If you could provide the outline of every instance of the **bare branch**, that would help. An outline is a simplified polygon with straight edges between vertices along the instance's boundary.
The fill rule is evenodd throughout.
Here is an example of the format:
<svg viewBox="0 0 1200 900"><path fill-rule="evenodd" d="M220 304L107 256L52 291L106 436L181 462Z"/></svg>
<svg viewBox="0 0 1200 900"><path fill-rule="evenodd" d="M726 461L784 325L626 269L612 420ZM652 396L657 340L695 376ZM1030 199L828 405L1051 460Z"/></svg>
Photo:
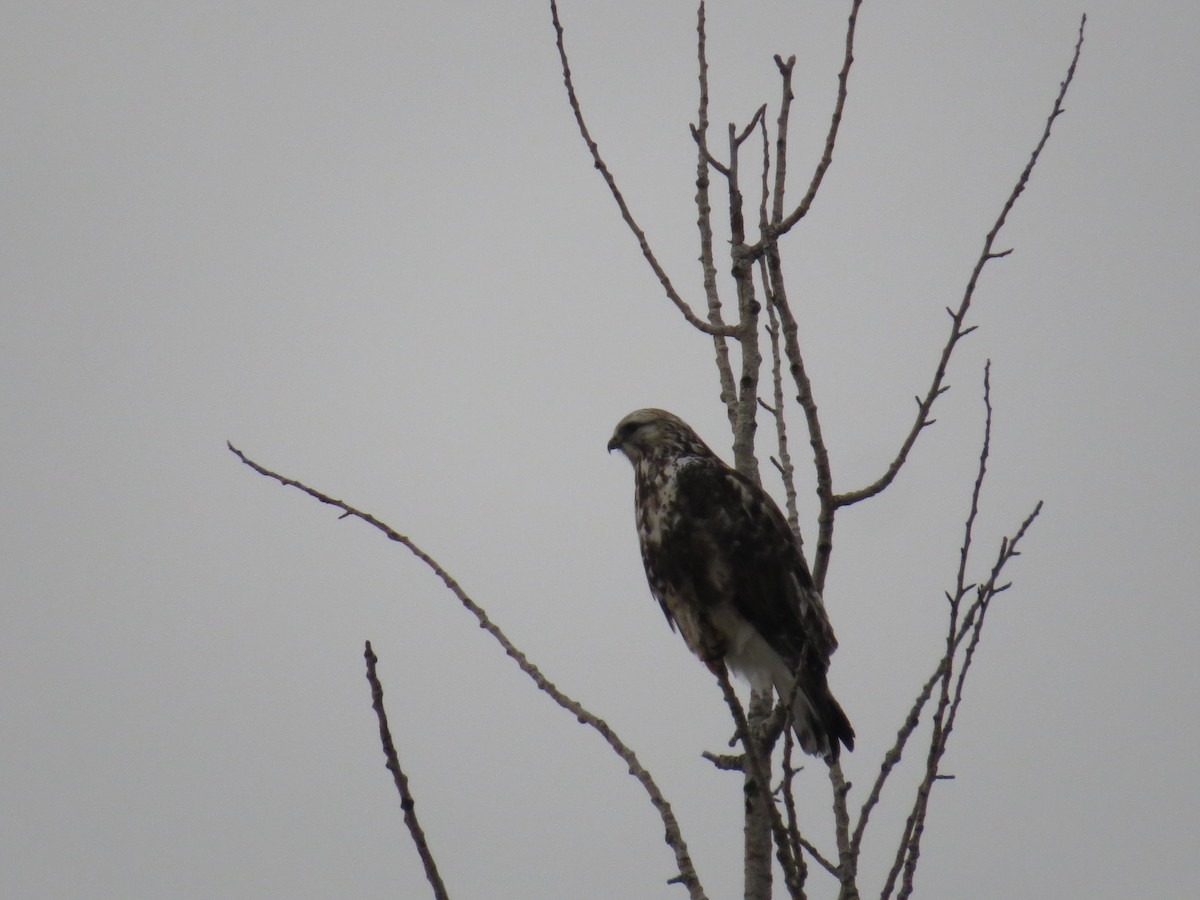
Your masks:
<svg viewBox="0 0 1200 900"><path fill-rule="evenodd" d="M800 830L794 795L792 789L795 777L802 767L792 766L792 756L795 744L791 728L784 732L784 746L781 764L782 778L776 792L783 800L786 819L787 833L792 846L792 853L795 858L802 859L804 843Z"/></svg>
<svg viewBox="0 0 1200 900"><path fill-rule="evenodd" d="M738 395L733 425L733 449L736 469L757 483L761 483L757 458L754 451L759 376L763 360L758 345L758 323L761 306L756 298L752 262L745 252L745 226L744 201L739 182L739 153L741 144L761 118L764 107L760 107L749 126L740 136L732 123L727 130L730 156L728 185L732 272L737 294L739 315L738 336L741 354L741 371L738 382Z"/></svg>
<svg viewBox="0 0 1200 900"><path fill-rule="evenodd" d="M718 770L727 771L745 771L744 754L716 754L710 751L704 751L701 755L702 758L712 763Z"/></svg>
<svg viewBox="0 0 1200 900"><path fill-rule="evenodd" d="M879 773L868 797L864 802L851 841L852 854L857 858L870 814L880 799L883 787L895 766L900 762L905 747L909 738L919 723L921 713L932 694L934 687L942 676L942 661L926 682L917 697L897 735L896 741L884 756Z"/></svg>
<svg viewBox="0 0 1200 900"><path fill-rule="evenodd" d="M843 64L838 76L838 92L822 156L818 163L806 193L796 208L785 218L772 224L771 231L749 250L755 256L760 255L779 237L785 234L802 218L806 215L820 187L826 172L831 164L848 92L848 77L854 60L853 51L858 14L862 0L852 0L847 26ZM785 74L785 81L790 82L790 66Z"/></svg>
<svg viewBox="0 0 1200 900"><path fill-rule="evenodd" d="M369 640L365 644L366 673L372 692L372 704L378 719L381 743L387 760L386 766L391 772L400 797L405 823L423 864L426 876L432 888L436 900L450 900L415 811L415 801L411 793L407 777L402 770L390 730L383 700L383 688L376 672L377 659Z"/></svg>
<svg viewBox="0 0 1200 900"><path fill-rule="evenodd" d="M965 634L970 633L971 638L964 652L953 697L943 732L943 743L952 731L962 699L964 684L980 639L984 618L993 598L1011 587L1012 582L996 584L1006 563L1021 554L1014 548L1040 513L1043 503L1039 501L1011 539L1004 538L995 564L987 581L975 588L976 596L956 641L960 644ZM943 776L939 774L938 779L952 778L954 776Z"/></svg>
<svg viewBox="0 0 1200 900"><path fill-rule="evenodd" d="M620 210L623 219L635 236L644 257L659 280L669 298L692 326L709 335L730 337L737 335L737 329L704 321L698 318L690 307L676 291L669 277L658 261L649 244L644 232L636 222L611 172L602 158L597 144L591 136L586 124L574 87L569 62L564 43L564 31L559 18L556 0L550 0L550 6L562 71L569 102L582 137L592 157L596 169L600 172Z"/></svg>
<svg viewBox="0 0 1200 900"><path fill-rule="evenodd" d="M773 416L775 423L779 458L772 456L771 461L780 474L785 489L787 517L789 525L799 544L803 543L798 517L794 472L788 445L783 388L780 328L776 311L775 287L769 273L766 258L761 255L758 260L759 275L767 302L768 323L765 329L770 339L772 366L773 406L759 398L759 405ZM763 145L759 221L760 234L768 225L768 205L771 199L771 168L770 145L765 119L763 115L759 120ZM785 88L785 106L790 91ZM777 176L775 183L777 191L781 183ZM786 113L779 119L786 123ZM780 165L784 164L783 156L779 156Z"/></svg>
<svg viewBox="0 0 1200 900"><path fill-rule="evenodd" d="M856 882L857 874L857 858L852 852L849 833L848 796L851 785L845 780L838 757L827 760L831 785L833 792L833 808L835 823L835 833L839 854L838 875L840 882L839 900L860 900Z"/></svg>
<svg viewBox="0 0 1200 900"><path fill-rule="evenodd" d="M904 464L917 437L926 425L935 400L944 391L943 382L952 353L959 341L977 326L964 327L964 322L971 305L978 281L986 264L992 259L1004 256L1011 252L992 253L992 247L1010 212L1024 190L1044 148L1050 137L1053 123L1064 110L1063 103L1069 87L1073 80L1083 45L1086 20L1085 14L1081 20L1073 57L1038 142L993 225L985 238L983 248L974 266L958 308L954 311L947 310L953 320L950 333L941 353L931 384L923 399L919 401L916 419L896 455L883 475L873 483L863 488L835 496L834 501L837 507L847 506L876 495L889 486Z"/></svg>
<svg viewBox="0 0 1200 900"><path fill-rule="evenodd" d="M772 365L772 377L775 403L773 407L762 404L772 415L775 421L777 443L779 451L778 459L771 457L779 473L785 489L786 513L789 525L799 544L803 548L803 538L799 524L794 469L789 450L786 420L784 413L784 405L780 340L780 330L775 304L773 300L767 305L768 319L767 331L771 341Z"/></svg>
<svg viewBox="0 0 1200 900"><path fill-rule="evenodd" d="M686 843L670 805L648 771L642 766L633 750L625 744L606 722L559 689L507 637L480 606L476 604L446 569L408 538L372 515L299 482L270 470L253 461L230 443L228 449L251 469L288 487L293 487L324 504L332 506L342 511L345 517L357 518L378 530L389 539L402 545L432 571L505 652L534 683L558 705L572 714L581 723L595 730L627 766L630 774L641 784L661 818L665 829L664 839L674 853L680 880L687 887L691 900L707 900L687 849Z"/></svg>
<svg viewBox="0 0 1200 900"><path fill-rule="evenodd" d="M994 586L1005 564L1020 553L1010 552L1011 545L1018 543L1040 513L1043 505L1040 500L1012 537L1004 539L990 578L976 589L977 594L956 634L954 645L956 649L969 633L970 638L959 669L948 715L941 722L935 718L934 728L937 747L936 760L932 738L930 759L933 771L928 770L919 788L916 801L907 821L893 866L890 872L881 900L889 897L903 865L904 876L898 898L910 898L913 888L913 879L920 853L920 846L932 783L954 777L941 775L936 768L940 764L962 697L966 677L980 640L984 620L992 598L1010 585ZM935 675L935 679L947 680L950 674L943 665Z"/></svg>
<svg viewBox="0 0 1200 900"><path fill-rule="evenodd" d="M697 224L700 236L701 253L700 257L709 323L716 329L724 329L722 306L717 285L717 272L713 249L712 212L709 195L710 183L708 169L711 164L728 177L728 169L716 163L709 152L707 143L709 94L708 87L708 68L706 52L706 16L705 3L701 2L698 9L697 26L699 99L696 125L691 130L698 149L697 171L695 200L698 212ZM720 387L720 398L726 409L731 427L736 427L737 394L727 341L724 337L714 334L713 340Z"/></svg>
<svg viewBox="0 0 1200 900"><path fill-rule="evenodd" d="M789 729L784 732L785 741L781 766L783 774L782 780L776 792L782 797L787 818L786 825L793 848L793 854L797 859L801 859L801 851L805 852L824 869L835 878L839 877L838 867L823 854L800 833L796 808L792 790L792 785L795 777L804 767L793 767L792 760L795 744L792 731Z"/></svg>
<svg viewBox="0 0 1200 900"><path fill-rule="evenodd" d="M733 137L735 127L731 122L730 127L731 138L732 136L735 146L740 147L748 138L755 128L763 118L766 110L766 104L764 103L758 108L750 121L740 133Z"/></svg>
<svg viewBox="0 0 1200 900"><path fill-rule="evenodd" d="M795 98L791 86L791 79L796 59L794 55L789 57L785 63L777 54L774 60L780 72L782 84L782 93L776 133L776 166L772 213L770 221L776 225L781 223L786 182L787 160L787 140L791 101Z"/></svg>
<svg viewBox="0 0 1200 900"><path fill-rule="evenodd" d="M979 641L990 600L999 592L998 585L1003 566L1017 554L1015 547L1042 509L1040 501L1011 539L1003 538L996 562L987 581L975 587L976 598L960 621L961 601L974 586L967 583L967 568L973 543L974 527L979 511L981 492L987 471L993 410L990 397L990 362L985 366L983 399L986 413L978 470L965 523L954 589L946 593L949 609L945 651L933 676L924 686L892 750L888 753L868 800L863 807L853 840L854 846L861 846L862 834L871 809L878 800L884 782L898 761L904 745L915 728L921 711L930 698L935 684L940 684L940 697L934 713L924 776L919 786L881 896L882 900L888 898L903 872L898 900L907 900L912 892L932 787L941 777L940 768L961 702L966 679ZM971 638L956 673L955 666L958 649L968 634Z"/></svg>
<svg viewBox="0 0 1200 900"><path fill-rule="evenodd" d="M820 504L816 550L811 572L818 590L823 590L832 544L833 529L836 507L833 500L831 464L820 421L818 409L799 343L797 322L791 311L788 301L777 247L772 247L766 254L767 267L771 288L771 304L778 313L785 354L788 360L790 373L797 390L796 400L804 412L816 475L816 490Z"/></svg>
<svg viewBox="0 0 1200 900"><path fill-rule="evenodd" d="M722 175L728 178L729 172L728 166L722 163L713 156L708 148L706 138L698 128L693 125L689 125L689 130L694 140L698 146L702 161Z"/></svg>
<svg viewBox="0 0 1200 900"><path fill-rule="evenodd" d="M885 755L881 768L870 793L862 807L852 840L853 851L857 855L871 811L880 799L883 787L891 772L900 761L907 741L918 725L921 713L931 697L935 686L942 680L947 662L943 656L934 671L924 684L899 731L895 742ZM954 638L954 651L959 649L967 635L971 634L976 644L980 626L976 627L976 617L987 605L978 601L969 608ZM1039 502L1032 513L1021 525L1014 540L1021 538L1036 516L1040 514L1043 503ZM1001 547L1001 556L1005 561L1021 554L1009 550L1007 538ZM987 590L988 601L1009 584ZM961 698L961 691L956 691L955 703L952 707L951 722L957 711L957 704ZM976 585L967 585L966 590L977 589ZM946 598L953 603L954 599L947 591ZM999 575L998 569L992 579ZM974 652L973 647L969 647L970 653Z"/></svg>
<svg viewBox="0 0 1200 900"><path fill-rule="evenodd" d="M888 884L894 884L898 863L904 859L904 876L899 896L904 897L911 893L930 795L948 742L948 733L945 729L947 709L950 705L950 685L959 638L959 616L961 599L966 593L966 573L973 541L973 528L978 515L981 492L987 471L993 411L990 399L990 360L984 369L983 396L985 408L985 425L976 479L973 485L969 509L965 522L955 589L948 593L950 612L946 637L946 647L939 670L941 687L939 701L933 716L933 727L926 762L925 776L918 788L916 801L906 823L905 834L888 880Z"/></svg>

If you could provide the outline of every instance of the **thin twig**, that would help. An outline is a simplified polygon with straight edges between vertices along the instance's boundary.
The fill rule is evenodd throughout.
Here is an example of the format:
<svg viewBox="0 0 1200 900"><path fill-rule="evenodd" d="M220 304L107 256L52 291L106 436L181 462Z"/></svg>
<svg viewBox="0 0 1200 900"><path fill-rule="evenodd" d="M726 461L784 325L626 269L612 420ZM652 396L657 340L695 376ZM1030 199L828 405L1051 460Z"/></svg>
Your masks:
<svg viewBox="0 0 1200 900"><path fill-rule="evenodd" d="M771 287L771 303L778 314L783 340L783 347L797 392L796 399L804 413L814 462L816 492L819 500L818 532L812 570L812 575L818 591L823 591L830 556L832 552L834 520L836 509L833 498L831 461L825 441L811 382L799 344L799 326L790 308L784 283L778 248L773 246L766 255L767 269Z"/></svg>
<svg viewBox="0 0 1200 900"><path fill-rule="evenodd" d="M770 339L772 367L773 405L769 405L759 398L759 403L774 418L779 456L771 458L780 474L785 489L787 519L794 536L802 548L803 541L798 516L793 463L789 453L783 391L781 339L776 304L775 287L769 274L765 256L758 259L759 275L765 297L768 316L767 333ZM765 116L760 116L759 121L763 147L759 215L760 234L768 225L768 205L771 199L771 165L770 146ZM780 121L786 124L786 115L781 115ZM776 177L776 191L782 183ZM785 89L785 104L789 91ZM784 157L779 157L781 165Z"/></svg>
<svg viewBox="0 0 1200 900"><path fill-rule="evenodd" d="M960 632L959 619L962 599L967 592L966 573L973 541L974 525L978 515L982 488L986 477L993 413L990 397L990 361L984 366L983 395L986 414L979 462L965 522L953 592L947 592L949 616L945 641L946 645L938 670L939 700L934 712L924 776L918 788L914 804L906 821L903 836L885 884L885 896L890 894L900 873L905 873L900 895L911 891L930 797L947 744L947 735L944 730L946 713L950 703L950 687Z"/></svg>
<svg viewBox="0 0 1200 900"><path fill-rule="evenodd" d="M733 138L736 146L739 147L747 140L752 132L763 118L766 111L766 104L764 103L758 108L749 122L740 133ZM731 125L731 137L733 137L733 128L736 126Z"/></svg>
<svg viewBox="0 0 1200 900"><path fill-rule="evenodd" d="M764 404L775 420L777 444L779 453L777 465L785 491L787 521L798 543L803 548L803 538L798 519L797 493L795 485L795 471L789 450L783 390L780 326L777 313L777 306L772 293L767 305L768 321L766 328L770 341L771 348L773 395L774 405L769 408Z"/></svg>
<svg viewBox="0 0 1200 900"><path fill-rule="evenodd" d="M799 828L797 811L792 790L795 775L802 771L803 767L793 767L792 762L792 755L795 745L792 732L789 728L785 733L785 741L781 766L783 773L782 781L778 790L783 799L787 819L786 823L789 837L793 845L793 853L798 859L802 859L801 851L805 852L824 869L836 878L840 877L837 865L832 862L804 837Z"/></svg>
<svg viewBox="0 0 1200 900"><path fill-rule="evenodd" d="M966 634L971 634L958 671L952 700L943 722L934 723L940 749L935 765L939 766L963 696L963 688L981 637L982 627L992 599L1011 585L997 583L1004 565L1019 553L1014 548L1040 513L1043 505L1040 500L1012 537L1002 539L1000 550L988 581L977 587L977 596L971 606L960 630L960 638ZM953 777L941 775L936 770L923 782L918 792L919 808L915 807L910 817L912 824L904 844L907 848L901 887L897 900L907 900L912 894L915 873L920 854L920 845L932 784Z"/></svg>
<svg viewBox="0 0 1200 900"><path fill-rule="evenodd" d="M402 770L390 730L383 700L383 688L376 671L377 658L369 640L365 644L366 672L372 694L372 704L378 719L381 743L387 760L386 766L391 772L400 797L405 823L423 864L426 876L432 888L436 900L450 900L415 810L415 801L409 787L407 776Z"/></svg>
<svg viewBox="0 0 1200 900"><path fill-rule="evenodd" d="M793 856L802 858L802 845L795 800L792 790L795 776L800 769L792 765L792 756L795 742L793 736L792 729L786 729L784 736L784 745L781 763L782 779L777 790L783 801L786 817L787 832L792 845Z"/></svg>
<svg viewBox="0 0 1200 900"><path fill-rule="evenodd" d="M974 527L979 511L982 489L987 473L993 412L990 396L990 360L984 365L983 398L985 409L985 421L976 479L973 484L968 514L965 521L954 591L949 596L949 613L938 704L935 709L924 778L918 789L916 802L906 824L907 839L902 846L904 858L904 876L898 897L906 897L911 894L932 787L936 781L942 759L948 745L949 733L946 729L946 715L951 703L951 682L957 645L961 601L967 591L967 571L974 535Z"/></svg>
<svg viewBox="0 0 1200 900"><path fill-rule="evenodd" d="M760 239L757 247L763 247L757 258L764 271L763 277L769 308L769 321L773 326L776 314L790 373L797 389L796 400L803 410L813 456L816 490L819 501L818 530L815 555L811 569L817 589L822 591L831 552L835 512L830 459L824 440L816 401L799 343L797 322L791 311L785 285L777 230L781 222L786 176L787 131L793 94L791 80L795 59L791 56L786 62L776 55L775 60L781 76L780 112L777 122L775 179L771 217L767 222L764 206L760 219ZM857 3L850 18L848 39L852 45ZM789 517L794 506L794 480L789 487ZM792 526L799 538L798 518ZM779 337L772 333L773 351ZM748 255L756 248L747 248Z"/></svg>
<svg viewBox="0 0 1200 900"><path fill-rule="evenodd" d="M1063 102L1075 75L1083 44L1086 19L1085 14L1081 19L1073 57L1038 142L993 225L987 234L980 254L973 268L957 310L946 309L952 320L950 333L941 353L932 381L924 397L917 399L918 409L914 422L897 453L882 476L867 487L833 496L836 507L847 506L875 496L890 485L906 461L909 453L923 429L932 423L930 416L935 400L949 388L943 384L951 355L960 340L977 326L964 327L979 279L988 261L1008 255L1012 251L992 252L995 242L1018 198L1024 190L1044 148L1050 139L1053 122L1064 112Z"/></svg>
<svg viewBox="0 0 1200 900"><path fill-rule="evenodd" d="M293 487L322 503L343 510L341 518L355 517L377 529L389 539L402 545L433 572L505 652L534 683L558 705L569 712L581 723L595 730L627 766L630 774L641 784L661 818L665 829L664 839L672 850L679 870L678 880L686 886L692 900L705 900L706 896L688 852L686 843L670 805L648 771L642 766L633 750L625 744L606 722L559 689L507 637L480 606L474 602L448 571L407 537L368 513L262 466L248 457L230 443L228 449L251 469L288 487Z"/></svg>
<svg viewBox="0 0 1200 900"><path fill-rule="evenodd" d="M745 771L744 753L736 754L717 754L710 751L703 751L700 756L714 765L718 770L727 771Z"/></svg>
<svg viewBox="0 0 1200 900"><path fill-rule="evenodd" d="M921 713L931 697L935 686L942 680L946 661L944 657L923 685L897 734L896 740L883 759L879 773L867 798L863 803L852 839L852 845L856 855L861 844L870 814L879 801L885 784L892 771L900 762L907 742L919 724ZM968 634L976 634L975 625L977 609L973 604L963 619L954 640L955 652L960 647ZM1032 517L1024 522L1018 532L1021 536L1032 521ZM1040 513L1042 503L1035 507L1034 515Z"/></svg>
<svg viewBox="0 0 1200 900"><path fill-rule="evenodd" d="M579 101L576 94L564 40L564 32L555 0L550 0L550 7L562 72L570 106L574 115L581 135L592 157L596 169L600 172L620 210L623 219L635 236L644 257L659 280L668 297L692 326L709 335L730 337L738 335L737 328L702 321L676 291L669 277L658 261L650 246L645 234L634 218L611 172L601 156L597 144L592 137L584 119Z"/></svg>
<svg viewBox="0 0 1200 900"><path fill-rule="evenodd" d="M901 877L898 900L906 900L911 895L933 785L940 779L940 768L963 695L966 678L978 644L990 600L1009 586L998 584L1004 565L1017 555L1016 546L1042 509L1040 501L1012 538L1005 538L988 580L976 587L976 598L961 616L961 601L973 586L967 583L967 570L974 539L974 526L979 512L981 494L987 471L993 412L990 395L990 362L985 366L983 398L985 407L985 423L977 476L973 485L953 591L947 593L949 608L945 650L935 673L923 687L893 747L886 756L870 795L864 804L851 843L855 850L859 849L869 814L879 798L884 783L899 760L905 744L916 727L921 711L931 697L935 685L940 684L939 700L933 715L932 728L924 775L918 789L881 894L881 900L887 900ZM955 663L959 648L969 633L971 639L956 672Z"/></svg>
<svg viewBox="0 0 1200 900"><path fill-rule="evenodd" d="M939 661L939 665L923 686L899 731L895 742L885 755L878 775L867 798L863 803L851 841L851 851L857 859L868 820L871 813L880 800L883 788L891 773L901 760L905 746L918 725L921 713L932 694L934 687L941 678L943 662Z"/></svg>
<svg viewBox="0 0 1200 900"><path fill-rule="evenodd" d="M801 834L797 834L797 841L802 848L824 869L836 878L839 878L838 867L825 856L810 842Z"/></svg>

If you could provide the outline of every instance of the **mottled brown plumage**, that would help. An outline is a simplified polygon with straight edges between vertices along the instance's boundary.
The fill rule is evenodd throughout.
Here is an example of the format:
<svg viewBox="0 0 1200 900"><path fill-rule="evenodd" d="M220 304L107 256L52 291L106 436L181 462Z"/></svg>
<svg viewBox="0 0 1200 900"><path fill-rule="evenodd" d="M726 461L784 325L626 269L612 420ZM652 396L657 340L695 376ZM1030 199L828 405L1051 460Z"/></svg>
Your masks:
<svg viewBox="0 0 1200 900"><path fill-rule="evenodd" d="M749 679L756 690L774 689L785 701L792 697L792 721L801 746L809 754L836 757L840 743L853 750L854 730L826 684L829 659L837 644L825 610L792 531L774 501L760 487L721 461L683 420L657 408L630 413L618 425L607 448L621 450L634 466L637 531L649 586L673 628L677 628L689 648L709 666L723 663Z"/></svg>

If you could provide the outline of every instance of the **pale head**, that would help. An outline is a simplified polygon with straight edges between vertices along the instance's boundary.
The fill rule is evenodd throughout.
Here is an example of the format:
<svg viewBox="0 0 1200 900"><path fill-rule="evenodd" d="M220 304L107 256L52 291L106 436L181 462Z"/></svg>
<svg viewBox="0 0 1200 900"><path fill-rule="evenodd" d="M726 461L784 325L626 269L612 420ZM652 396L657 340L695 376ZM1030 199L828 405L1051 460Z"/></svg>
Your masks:
<svg viewBox="0 0 1200 900"><path fill-rule="evenodd" d="M617 425L607 447L609 451L620 450L635 466L640 460L654 456L673 457L687 455L711 455L711 452L686 422L674 415L661 409L649 408L634 411L624 417Z"/></svg>

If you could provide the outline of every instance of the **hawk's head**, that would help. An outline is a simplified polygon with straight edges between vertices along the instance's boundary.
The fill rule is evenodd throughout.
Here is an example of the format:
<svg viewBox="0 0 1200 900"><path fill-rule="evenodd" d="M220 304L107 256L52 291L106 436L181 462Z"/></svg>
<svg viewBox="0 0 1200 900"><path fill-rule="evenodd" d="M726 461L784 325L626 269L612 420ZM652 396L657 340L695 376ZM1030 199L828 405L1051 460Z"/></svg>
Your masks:
<svg viewBox="0 0 1200 900"><path fill-rule="evenodd" d="M641 460L656 457L667 459L682 456L711 456L712 452L687 424L675 415L660 409L647 408L635 411L624 417L618 424L607 446L609 451L619 450L636 466Z"/></svg>

